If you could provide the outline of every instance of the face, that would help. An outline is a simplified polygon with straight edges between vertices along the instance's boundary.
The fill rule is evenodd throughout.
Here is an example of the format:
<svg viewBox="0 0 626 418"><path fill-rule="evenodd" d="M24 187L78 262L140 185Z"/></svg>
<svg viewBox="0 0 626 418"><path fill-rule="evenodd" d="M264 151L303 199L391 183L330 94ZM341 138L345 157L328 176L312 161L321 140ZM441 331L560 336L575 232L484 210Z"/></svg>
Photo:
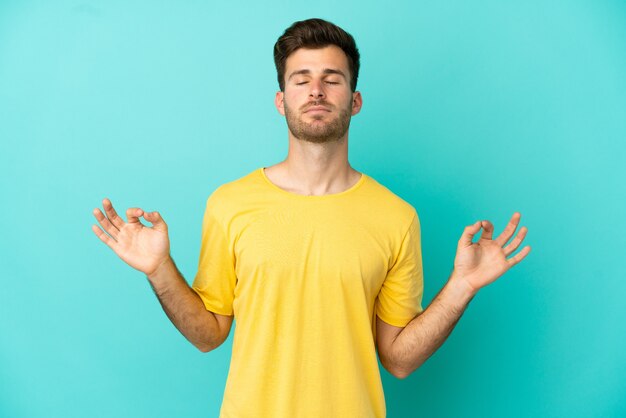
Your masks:
<svg viewBox="0 0 626 418"><path fill-rule="evenodd" d="M322 143L341 140L347 136L351 116L357 114L363 105L360 92L352 93L350 87L350 74L346 55L339 47L332 45L319 49L298 49L287 58L286 63L284 92L278 92L275 100L277 108L285 117L291 135L300 140L316 143Z"/></svg>

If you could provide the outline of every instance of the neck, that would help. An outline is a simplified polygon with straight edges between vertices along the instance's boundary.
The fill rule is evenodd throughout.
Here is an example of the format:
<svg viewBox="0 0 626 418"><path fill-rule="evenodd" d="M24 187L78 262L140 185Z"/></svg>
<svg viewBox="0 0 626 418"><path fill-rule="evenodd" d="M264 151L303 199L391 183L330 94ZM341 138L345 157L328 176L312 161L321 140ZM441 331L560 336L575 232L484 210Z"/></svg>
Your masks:
<svg viewBox="0 0 626 418"><path fill-rule="evenodd" d="M289 145L288 156L284 161L266 169L266 175L274 184L286 190L297 194L308 195L320 195L340 193L348 189L358 182L361 174L352 168L348 161L348 145L347 136L339 140L321 144L302 141L289 134Z"/></svg>

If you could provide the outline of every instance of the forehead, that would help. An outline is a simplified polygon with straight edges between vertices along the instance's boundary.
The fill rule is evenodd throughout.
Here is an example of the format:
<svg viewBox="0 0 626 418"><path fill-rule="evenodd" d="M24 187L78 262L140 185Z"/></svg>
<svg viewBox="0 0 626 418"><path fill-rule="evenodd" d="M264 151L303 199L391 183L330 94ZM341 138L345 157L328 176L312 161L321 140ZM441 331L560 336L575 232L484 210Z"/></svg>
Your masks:
<svg viewBox="0 0 626 418"><path fill-rule="evenodd" d="M286 61L286 66L285 71L287 79L292 72L304 69L308 69L314 72L322 72L324 68L329 68L343 70L347 75L348 67L348 60L346 54L338 47L334 45L330 45L325 47L316 49L303 48L299 48L288 57Z"/></svg>

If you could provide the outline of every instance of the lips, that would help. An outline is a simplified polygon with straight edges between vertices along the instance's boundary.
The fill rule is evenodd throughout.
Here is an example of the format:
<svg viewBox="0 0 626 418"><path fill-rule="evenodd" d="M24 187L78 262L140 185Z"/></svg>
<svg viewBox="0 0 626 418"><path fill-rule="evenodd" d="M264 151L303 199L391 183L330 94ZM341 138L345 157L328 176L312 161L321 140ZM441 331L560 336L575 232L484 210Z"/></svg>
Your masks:
<svg viewBox="0 0 626 418"><path fill-rule="evenodd" d="M309 107L304 113L306 113L312 111L325 111L330 112L330 109L327 108L322 106L311 106L313 107Z"/></svg>

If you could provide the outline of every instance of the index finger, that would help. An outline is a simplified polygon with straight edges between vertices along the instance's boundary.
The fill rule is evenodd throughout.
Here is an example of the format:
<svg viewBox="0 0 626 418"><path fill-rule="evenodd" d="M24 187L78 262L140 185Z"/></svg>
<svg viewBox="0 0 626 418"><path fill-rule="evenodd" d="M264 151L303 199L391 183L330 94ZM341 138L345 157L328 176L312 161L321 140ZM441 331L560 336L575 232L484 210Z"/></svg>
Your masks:
<svg viewBox="0 0 626 418"><path fill-rule="evenodd" d="M493 235L494 229L494 227L492 223L488 220L483 220L482 223L483 231L480 239L489 240L491 240Z"/></svg>
<svg viewBox="0 0 626 418"><path fill-rule="evenodd" d="M126 210L127 219L129 224L134 224L136 223L141 225L141 223L139 219L139 217L143 215L145 213L139 208L130 208Z"/></svg>

